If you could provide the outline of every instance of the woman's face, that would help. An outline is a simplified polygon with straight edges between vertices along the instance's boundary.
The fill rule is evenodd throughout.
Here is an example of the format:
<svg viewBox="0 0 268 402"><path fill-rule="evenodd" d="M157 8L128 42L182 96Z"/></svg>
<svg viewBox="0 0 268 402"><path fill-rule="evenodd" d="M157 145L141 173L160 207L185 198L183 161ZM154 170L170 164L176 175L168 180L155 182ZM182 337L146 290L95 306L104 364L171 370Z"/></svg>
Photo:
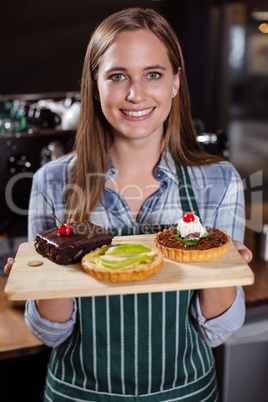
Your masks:
<svg viewBox="0 0 268 402"><path fill-rule="evenodd" d="M113 129L114 139L119 138L138 139L158 136L162 139L163 131L163 124L170 111L173 93L177 94L179 87L179 74L174 75L166 48L154 33L148 30L142 29L137 31L125 31L117 35L115 39L103 56L100 64L97 83L102 111Z"/></svg>

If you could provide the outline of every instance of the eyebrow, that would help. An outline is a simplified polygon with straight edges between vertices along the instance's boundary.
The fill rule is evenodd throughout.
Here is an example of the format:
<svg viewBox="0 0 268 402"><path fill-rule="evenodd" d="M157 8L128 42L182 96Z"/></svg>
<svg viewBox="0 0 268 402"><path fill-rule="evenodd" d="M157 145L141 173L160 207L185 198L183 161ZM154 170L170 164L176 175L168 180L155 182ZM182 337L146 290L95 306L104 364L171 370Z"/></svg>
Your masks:
<svg viewBox="0 0 268 402"><path fill-rule="evenodd" d="M166 68L160 65L151 65L153 66L148 66L144 68L144 71L151 70L159 69L160 70L166 70Z"/></svg>
<svg viewBox="0 0 268 402"><path fill-rule="evenodd" d="M147 66L143 68L143 71L154 70L161 70L165 71L166 69L166 68L160 65L154 65L150 66ZM126 68L122 67L116 67L116 66L111 68L106 71L106 74L113 73L111 72L117 71L126 72L127 70Z"/></svg>

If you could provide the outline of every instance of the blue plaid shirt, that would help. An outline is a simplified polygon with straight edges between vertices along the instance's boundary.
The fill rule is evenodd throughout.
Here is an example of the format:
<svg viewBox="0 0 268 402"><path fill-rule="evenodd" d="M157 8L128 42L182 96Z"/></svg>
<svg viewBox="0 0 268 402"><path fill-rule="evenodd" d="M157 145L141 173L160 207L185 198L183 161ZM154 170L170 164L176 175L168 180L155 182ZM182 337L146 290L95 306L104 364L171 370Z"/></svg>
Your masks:
<svg viewBox="0 0 268 402"><path fill-rule="evenodd" d="M107 188L107 183L115 179L118 174L118 170L113 165L111 160L105 178L105 188L100 200L92 214L90 220L97 225L107 227L132 227L146 225L157 225L166 224L173 226L183 214L181 203L175 164L169 152L167 158L170 170L163 157L155 169L155 177L161 182L158 190L146 200L136 220L133 216L124 197L118 192ZM244 215L244 197L242 181L235 169L229 162L221 162L216 164L198 167L188 167L190 178L202 221L205 226L216 227L226 231L233 239L243 241L245 220ZM76 155L72 154L48 163L38 170L34 176L29 208L29 226L28 231L29 241L34 241L37 233L55 226L54 213L61 220L65 221L66 203L67 192L70 188L70 179L72 168L76 159ZM191 313L195 320L198 331L205 341L212 346L216 346L224 341L230 334L241 326L244 320L245 310L244 295L241 287L237 287L237 296L232 306L222 316L206 321L202 315L197 291L191 306ZM73 328L76 316L76 303L74 299L74 312L71 319L66 323L51 323L39 316L34 301L27 302L25 317L28 324L33 333L45 343L53 347L68 337ZM75 191L82 191L75 187Z"/></svg>
<svg viewBox="0 0 268 402"><path fill-rule="evenodd" d="M232 165L226 161L212 165L188 168L190 178L202 221L204 225L218 228L226 231L233 239L243 241L244 235L244 206L243 187L240 177ZM173 173L169 169L163 157L155 170L155 175L161 182L160 187L156 193L146 200L136 220L133 216L124 197L119 193L106 187L98 204L92 214L90 220L97 225L107 227L115 227L165 224L174 225L183 214L181 204L177 178L175 164L170 154L168 154L168 162ZM65 220L66 196L70 186L70 180L71 170L75 161L76 155L68 155L47 164L37 171L34 177L29 209L29 241L34 241L36 234L57 225L53 216L55 213L60 220ZM106 184L116 178L118 172L111 160L106 175ZM81 189L74 189L80 193Z"/></svg>

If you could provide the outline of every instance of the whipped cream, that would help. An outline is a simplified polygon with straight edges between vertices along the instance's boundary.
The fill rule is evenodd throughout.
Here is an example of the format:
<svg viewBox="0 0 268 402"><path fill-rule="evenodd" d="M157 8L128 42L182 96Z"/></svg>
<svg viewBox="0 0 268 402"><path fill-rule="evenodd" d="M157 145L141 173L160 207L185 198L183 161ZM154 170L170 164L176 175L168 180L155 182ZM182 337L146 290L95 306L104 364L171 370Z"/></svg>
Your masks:
<svg viewBox="0 0 268 402"><path fill-rule="evenodd" d="M198 216L194 215L194 221L188 222L184 222L182 217L178 220L177 229L180 233L180 236L185 238L187 236L191 234L195 234L194 235L198 234L198 236L192 236L191 239L198 239L202 236L207 232L205 228L206 227L203 227L200 221Z"/></svg>

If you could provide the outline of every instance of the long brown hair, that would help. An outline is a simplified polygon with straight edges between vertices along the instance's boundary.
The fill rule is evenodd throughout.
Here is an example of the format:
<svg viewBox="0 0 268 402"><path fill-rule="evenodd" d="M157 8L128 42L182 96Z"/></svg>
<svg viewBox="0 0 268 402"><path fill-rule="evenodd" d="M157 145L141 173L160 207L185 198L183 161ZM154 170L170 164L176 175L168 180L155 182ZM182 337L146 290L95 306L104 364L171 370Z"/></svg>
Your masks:
<svg viewBox="0 0 268 402"><path fill-rule="evenodd" d="M108 163L109 148L112 142L110 127L103 114L97 96L97 82L99 65L102 56L111 44L119 32L147 29L153 32L167 48L169 58L175 75L180 67L181 72L179 94L173 99L171 110L164 127L164 135L162 149L165 156L168 147L176 163L188 166L194 166L216 163L220 158L204 153L197 141L192 121L188 86L186 78L184 62L180 45L174 32L166 20L157 12L151 9L129 8L111 15L100 24L93 34L88 46L84 62L81 85L81 108L75 143L75 150L77 157L75 168L73 172L73 184L67 202L67 220L72 221L80 221L88 219L97 204L103 190Z"/></svg>

